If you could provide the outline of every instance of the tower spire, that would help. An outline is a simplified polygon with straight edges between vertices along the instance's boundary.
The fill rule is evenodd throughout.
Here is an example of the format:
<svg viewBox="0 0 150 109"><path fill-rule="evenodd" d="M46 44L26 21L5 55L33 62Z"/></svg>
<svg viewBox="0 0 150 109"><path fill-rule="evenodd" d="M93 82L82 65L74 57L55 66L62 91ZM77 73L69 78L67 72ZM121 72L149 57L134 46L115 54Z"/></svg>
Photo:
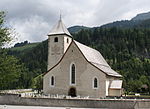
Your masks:
<svg viewBox="0 0 150 109"><path fill-rule="evenodd" d="M71 37L73 37L71 35L64 24L63 25L62 19L62 15L60 11L60 18L58 22L52 29L48 35L49 36L56 35L60 34L58 35L62 34L65 34Z"/></svg>
<svg viewBox="0 0 150 109"><path fill-rule="evenodd" d="M62 20L62 16L61 11L60 9L60 22Z"/></svg>

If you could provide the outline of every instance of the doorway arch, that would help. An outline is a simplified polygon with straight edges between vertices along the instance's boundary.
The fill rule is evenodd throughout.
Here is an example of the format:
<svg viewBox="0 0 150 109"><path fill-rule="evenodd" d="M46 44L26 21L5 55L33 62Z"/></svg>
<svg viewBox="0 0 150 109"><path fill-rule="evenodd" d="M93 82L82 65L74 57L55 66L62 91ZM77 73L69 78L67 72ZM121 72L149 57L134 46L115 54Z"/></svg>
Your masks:
<svg viewBox="0 0 150 109"><path fill-rule="evenodd" d="M76 88L75 87L71 87L68 92L68 95L72 97L76 97L77 96L76 93Z"/></svg>

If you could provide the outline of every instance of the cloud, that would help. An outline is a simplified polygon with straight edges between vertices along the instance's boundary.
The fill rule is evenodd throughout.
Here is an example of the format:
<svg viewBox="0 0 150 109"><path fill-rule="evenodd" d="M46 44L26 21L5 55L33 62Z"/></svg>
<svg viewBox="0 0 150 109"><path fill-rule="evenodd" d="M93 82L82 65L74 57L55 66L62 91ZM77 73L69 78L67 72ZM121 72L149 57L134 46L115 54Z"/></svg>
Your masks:
<svg viewBox="0 0 150 109"><path fill-rule="evenodd" d="M25 19L15 22L15 19L14 19L9 22L11 26L12 24L14 29L15 28L17 30L14 30L18 32L20 37L19 36L19 41L27 40L33 42L33 41L35 42L39 41L44 40L47 38L46 36L48 32L47 30L50 28L49 24L46 22L45 21L42 17L35 15L27 19Z"/></svg>
<svg viewBox="0 0 150 109"><path fill-rule="evenodd" d="M129 19L130 19L139 13L149 11L150 9L149 5L150 1L148 0L95 0L35 0L37 1L31 0L1 0L0 3L0 10L3 10L8 12L6 17L7 25L11 26L13 28L20 34L18 38L18 41L23 41L27 40L31 42L41 41L46 39L47 37L46 36L52 27L54 25L55 25L59 18L60 11L61 11L64 23L65 23L67 27L75 25L95 26L99 26L103 24L111 22L116 20Z"/></svg>
<svg viewBox="0 0 150 109"><path fill-rule="evenodd" d="M93 22L94 25L95 22L99 22L97 24L99 25L119 20L127 20L132 18L138 14L139 13L146 12L150 10L150 7L148 6L150 3L150 1L146 0L110 0L112 1L108 0L102 0L100 3L99 7L97 7L97 11L95 11L95 18Z"/></svg>

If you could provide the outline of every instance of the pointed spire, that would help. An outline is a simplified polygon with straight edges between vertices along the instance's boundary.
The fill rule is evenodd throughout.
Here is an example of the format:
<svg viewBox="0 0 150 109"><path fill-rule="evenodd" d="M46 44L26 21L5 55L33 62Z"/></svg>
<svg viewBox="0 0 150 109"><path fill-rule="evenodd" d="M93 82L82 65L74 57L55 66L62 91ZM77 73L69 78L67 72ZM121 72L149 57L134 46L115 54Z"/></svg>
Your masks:
<svg viewBox="0 0 150 109"><path fill-rule="evenodd" d="M60 18L58 22L52 29L48 35L48 36L57 35L65 34L72 37L71 35L64 24L63 24L61 16L61 12L60 14Z"/></svg>
<svg viewBox="0 0 150 109"><path fill-rule="evenodd" d="M62 20L61 11L60 12L60 20Z"/></svg>

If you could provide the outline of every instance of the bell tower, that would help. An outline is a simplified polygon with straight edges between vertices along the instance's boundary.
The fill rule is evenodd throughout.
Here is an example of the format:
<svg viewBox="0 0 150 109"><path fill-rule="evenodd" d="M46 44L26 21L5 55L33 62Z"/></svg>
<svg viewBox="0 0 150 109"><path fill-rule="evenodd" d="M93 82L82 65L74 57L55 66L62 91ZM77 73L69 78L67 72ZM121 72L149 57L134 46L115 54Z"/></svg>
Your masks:
<svg viewBox="0 0 150 109"><path fill-rule="evenodd" d="M72 36L69 32L66 27L63 23L60 15L60 18L58 22L52 29L48 35L48 64L47 68L48 70L50 69L58 63L66 51L68 47L72 41Z"/></svg>

